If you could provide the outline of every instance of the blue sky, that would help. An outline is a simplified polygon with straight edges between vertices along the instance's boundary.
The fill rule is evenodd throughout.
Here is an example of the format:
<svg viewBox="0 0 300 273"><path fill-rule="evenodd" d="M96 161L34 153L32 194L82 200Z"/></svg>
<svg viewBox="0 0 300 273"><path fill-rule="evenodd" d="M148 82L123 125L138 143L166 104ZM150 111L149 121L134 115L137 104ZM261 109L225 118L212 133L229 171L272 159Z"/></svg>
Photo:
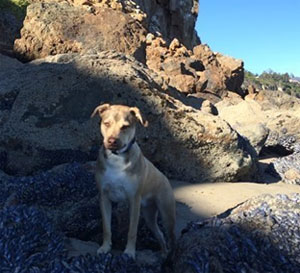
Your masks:
<svg viewBox="0 0 300 273"><path fill-rule="evenodd" d="M296 76L300 76L300 0L203 0L199 0L200 4L198 18L196 26L197 31L202 43L207 43L213 51L215 51L244 60L245 68L254 73L260 73L270 68L274 71L281 73L292 73Z"/></svg>

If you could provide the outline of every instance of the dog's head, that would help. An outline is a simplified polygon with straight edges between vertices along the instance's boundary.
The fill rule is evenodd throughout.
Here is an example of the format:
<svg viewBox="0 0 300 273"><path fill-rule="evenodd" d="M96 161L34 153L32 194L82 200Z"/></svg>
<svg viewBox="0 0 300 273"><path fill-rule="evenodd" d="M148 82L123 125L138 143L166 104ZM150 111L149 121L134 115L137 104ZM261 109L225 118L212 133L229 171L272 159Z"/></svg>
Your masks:
<svg viewBox="0 0 300 273"><path fill-rule="evenodd" d="M99 113L101 120L100 130L103 137L103 143L105 148L114 151L118 151L123 149L129 145L129 143L135 138L136 123L139 122L146 127L148 123L142 116L139 109L136 107L130 107L122 105L116 105L104 104L95 108L91 116L92 117Z"/></svg>

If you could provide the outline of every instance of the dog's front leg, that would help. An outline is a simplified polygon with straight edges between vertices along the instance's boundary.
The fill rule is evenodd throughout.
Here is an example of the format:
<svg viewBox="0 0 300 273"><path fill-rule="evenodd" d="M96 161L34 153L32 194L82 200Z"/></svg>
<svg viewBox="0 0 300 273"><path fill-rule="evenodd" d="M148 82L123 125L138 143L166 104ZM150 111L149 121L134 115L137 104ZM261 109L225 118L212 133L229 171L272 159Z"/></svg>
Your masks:
<svg viewBox="0 0 300 273"><path fill-rule="evenodd" d="M130 220L128 236L127 244L124 253L135 259L135 251L136 243L137 231L140 213L141 197L140 195L137 195L132 198L131 197L129 201L130 203Z"/></svg>
<svg viewBox="0 0 300 273"><path fill-rule="evenodd" d="M106 253L110 251L111 249L111 217L112 209L111 202L108 198L104 192L101 192L101 196L100 205L102 217L103 231L103 241L102 246L98 249L97 253L99 254L102 253Z"/></svg>

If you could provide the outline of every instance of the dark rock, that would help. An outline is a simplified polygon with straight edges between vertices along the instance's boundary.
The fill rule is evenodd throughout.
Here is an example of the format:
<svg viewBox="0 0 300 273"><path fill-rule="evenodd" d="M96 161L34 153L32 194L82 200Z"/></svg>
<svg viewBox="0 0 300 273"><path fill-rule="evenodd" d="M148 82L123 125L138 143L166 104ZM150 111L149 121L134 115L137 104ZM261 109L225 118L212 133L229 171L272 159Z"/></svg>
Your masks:
<svg viewBox="0 0 300 273"><path fill-rule="evenodd" d="M7 8L1 8L0 13L0 54L3 54L13 56L13 47L15 39L19 38L20 36L20 30L22 26L23 16L18 16L11 10ZM15 5L12 2L11 6ZM1 61L1 65L2 67L2 63Z"/></svg>
<svg viewBox="0 0 300 273"><path fill-rule="evenodd" d="M126 272L160 272L162 260L157 258L152 249L153 245L156 252L158 243L141 220L138 236L138 258L136 262L121 254L111 254L97 256L94 250L84 252L83 248L77 245L77 254L74 255L74 245L70 245L69 235L79 239L101 243L102 234L101 229L101 221L98 195L93 176L85 168L78 164L66 164L32 177L11 177L0 174L0 204L3 208L0 212L0 232L3 237L0 241L0 255L5 258L0 260L0 272L13 272L23 267L27 272L36 272L75 272ZM127 231L123 229L128 223L128 208L121 205L114 206L112 230L114 235L113 245L114 249L123 250ZM152 259L147 258L143 252L148 248L148 253Z"/></svg>
<svg viewBox="0 0 300 273"><path fill-rule="evenodd" d="M290 184L295 184L300 185L300 153L299 151L290 155L276 159L273 163L274 168L276 171L280 176L283 182Z"/></svg>
<svg viewBox="0 0 300 273"><path fill-rule="evenodd" d="M278 272L285 273L298 271L300 264L299 256L300 252L299 246L300 234L299 224L300 214L299 208L300 194L293 194L289 196L285 195L265 195L253 198L221 216L202 221L191 223L178 242L174 263L175 272L269 272Z"/></svg>

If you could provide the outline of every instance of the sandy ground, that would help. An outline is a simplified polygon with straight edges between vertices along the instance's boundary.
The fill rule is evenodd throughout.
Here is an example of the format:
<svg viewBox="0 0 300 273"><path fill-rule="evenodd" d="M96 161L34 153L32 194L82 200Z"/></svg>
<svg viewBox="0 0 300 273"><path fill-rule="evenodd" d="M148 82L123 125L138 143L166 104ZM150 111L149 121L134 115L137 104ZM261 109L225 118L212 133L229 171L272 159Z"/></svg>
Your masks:
<svg viewBox="0 0 300 273"><path fill-rule="evenodd" d="M280 182L271 184L235 182L236 183L218 183L196 184L190 184L185 182L172 180L171 182L177 203L177 218L176 233L178 237L181 230L185 227L187 223L194 220L207 218L224 212L228 209L232 208L252 197L253 197L263 194L287 194L295 192L300 193L300 185L291 185Z"/></svg>

